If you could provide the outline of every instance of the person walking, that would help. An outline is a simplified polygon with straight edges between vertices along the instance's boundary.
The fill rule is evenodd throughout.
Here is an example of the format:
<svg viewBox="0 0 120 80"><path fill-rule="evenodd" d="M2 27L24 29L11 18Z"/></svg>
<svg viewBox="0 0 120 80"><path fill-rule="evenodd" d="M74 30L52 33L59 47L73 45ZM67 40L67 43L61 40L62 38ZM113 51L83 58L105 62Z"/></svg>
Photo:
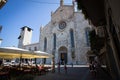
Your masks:
<svg viewBox="0 0 120 80"><path fill-rule="evenodd" d="M89 63L89 69L91 73L92 71L92 62Z"/></svg>
<svg viewBox="0 0 120 80"><path fill-rule="evenodd" d="M67 67L65 63L64 66L65 73L67 73Z"/></svg>
<svg viewBox="0 0 120 80"><path fill-rule="evenodd" d="M97 73L96 69L96 65L95 61L92 61L92 67L91 65L92 69L92 73L96 78L96 73Z"/></svg>
<svg viewBox="0 0 120 80"><path fill-rule="evenodd" d="M73 68L73 63L71 63L71 67Z"/></svg>
<svg viewBox="0 0 120 80"><path fill-rule="evenodd" d="M60 73L60 62L58 62L58 73Z"/></svg>

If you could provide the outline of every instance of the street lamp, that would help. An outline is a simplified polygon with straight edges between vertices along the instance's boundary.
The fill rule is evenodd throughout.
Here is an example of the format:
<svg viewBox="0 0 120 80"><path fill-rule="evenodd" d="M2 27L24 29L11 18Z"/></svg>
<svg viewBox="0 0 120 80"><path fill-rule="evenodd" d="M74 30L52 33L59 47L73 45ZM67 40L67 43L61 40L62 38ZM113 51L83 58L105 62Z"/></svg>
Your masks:
<svg viewBox="0 0 120 80"><path fill-rule="evenodd" d="M0 24L0 34L2 30L2 26ZM2 41L1 37L0 40L0 46L2 42ZM1 3L1 0L0 1Z"/></svg>
<svg viewBox="0 0 120 80"><path fill-rule="evenodd" d="M7 0L0 0L0 9L6 4Z"/></svg>
<svg viewBox="0 0 120 80"><path fill-rule="evenodd" d="M1 44L3 39L0 38L0 46Z"/></svg>

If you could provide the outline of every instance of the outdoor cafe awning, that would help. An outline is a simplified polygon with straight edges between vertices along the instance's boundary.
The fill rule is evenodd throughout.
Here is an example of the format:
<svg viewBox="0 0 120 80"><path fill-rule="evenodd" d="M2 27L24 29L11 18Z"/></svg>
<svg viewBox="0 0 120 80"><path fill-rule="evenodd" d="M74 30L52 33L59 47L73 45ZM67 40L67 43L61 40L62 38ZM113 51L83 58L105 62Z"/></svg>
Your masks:
<svg viewBox="0 0 120 80"><path fill-rule="evenodd" d="M53 56L54 55L41 51L34 51L34 53L37 57L38 55L38 59L39 57L44 58L52 58Z"/></svg>
<svg viewBox="0 0 120 80"><path fill-rule="evenodd" d="M45 52L39 51L31 51L19 48L13 47L4 47L0 48L0 58L8 59L19 58L52 58L53 57L52 54L49 54Z"/></svg>

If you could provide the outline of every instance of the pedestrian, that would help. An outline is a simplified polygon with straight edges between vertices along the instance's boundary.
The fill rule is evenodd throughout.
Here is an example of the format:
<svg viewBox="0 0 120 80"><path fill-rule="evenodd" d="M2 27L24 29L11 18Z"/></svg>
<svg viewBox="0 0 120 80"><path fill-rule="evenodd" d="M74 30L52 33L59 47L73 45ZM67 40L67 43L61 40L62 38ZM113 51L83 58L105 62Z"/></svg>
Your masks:
<svg viewBox="0 0 120 80"><path fill-rule="evenodd" d="M73 63L71 63L71 67L73 68Z"/></svg>
<svg viewBox="0 0 120 80"><path fill-rule="evenodd" d="M96 69L96 65L95 61L92 61L92 67L91 65L92 70L92 74L96 77L96 73L97 73Z"/></svg>
<svg viewBox="0 0 120 80"><path fill-rule="evenodd" d="M92 72L92 62L90 62L89 65L90 72Z"/></svg>
<svg viewBox="0 0 120 80"><path fill-rule="evenodd" d="M100 68L100 64L96 61L95 62L95 67L96 73L98 73Z"/></svg>
<svg viewBox="0 0 120 80"><path fill-rule="evenodd" d="M60 73L60 62L58 62L58 73Z"/></svg>
<svg viewBox="0 0 120 80"><path fill-rule="evenodd" d="M65 73L67 73L67 67L65 63L64 66Z"/></svg>
<svg viewBox="0 0 120 80"><path fill-rule="evenodd" d="M0 61L0 66L1 66L3 62L2 61L1 59Z"/></svg>

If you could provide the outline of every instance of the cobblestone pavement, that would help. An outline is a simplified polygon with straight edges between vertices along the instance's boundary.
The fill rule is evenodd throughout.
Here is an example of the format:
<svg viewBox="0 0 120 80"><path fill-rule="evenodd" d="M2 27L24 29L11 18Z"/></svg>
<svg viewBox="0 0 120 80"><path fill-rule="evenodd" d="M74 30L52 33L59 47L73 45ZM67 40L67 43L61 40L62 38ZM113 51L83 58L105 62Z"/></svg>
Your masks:
<svg viewBox="0 0 120 80"><path fill-rule="evenodd" d="M49 72L47 74L38 76L35 77L34 80L112 80L110 76L105 72L103 71L105 70L100 69L99 72L98 71L96 77L90 72L88 67L84 66L86 67L83 66L81 67L75 66L77 67L68 67L67 69L67 73L65 73L65 71L63 67L62 66L59 74L56 67L56 72L55 73Z"/></svg>

